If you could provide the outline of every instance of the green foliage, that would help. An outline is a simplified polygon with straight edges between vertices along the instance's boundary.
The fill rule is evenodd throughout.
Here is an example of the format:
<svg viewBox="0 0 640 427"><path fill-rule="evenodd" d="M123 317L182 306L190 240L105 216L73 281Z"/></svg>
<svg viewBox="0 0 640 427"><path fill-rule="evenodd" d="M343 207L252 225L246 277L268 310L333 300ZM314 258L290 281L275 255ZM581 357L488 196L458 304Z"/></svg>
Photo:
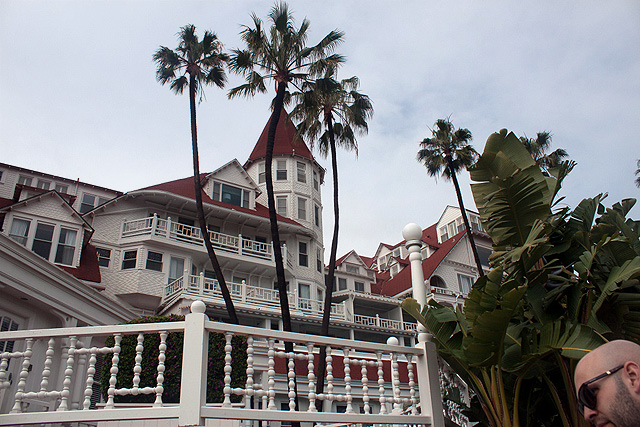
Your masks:
<svg viewBox="0 0 640 427"><path fill-rule="evenodd" d="M640 222L625 218L636 200L627 199L606 209L601 203L605 195L585 199L572 211L566 208L553 211L562 181L576 164L567 160L545 174L513 133L504 130L489 136L483 155L470 170L473 194L484 226L493 242L490 273L476 281L462 310L455 310L431 301L423 308L413 299L403 301L403 308L430 331L441 355L474 390L482 406L488 426L509 426L530 425L552 425L579 426L585 424L578 414L571 375L576 361L608 339L621 338L640 341Z"/></svg>
<svg viewBox="0 0 640 427"><path fill-rule="evenodd" d="M180 398L180 387L182 368L183 332L178 333L169 333L166 342L167 347L165 355L164 390L162 398L164 403L178 403ZM209 333L209 340L206 403L218 403L223 401L224 375L224 363L226 341L224 335L219 333ZM140 376L140 387L155 387L157 383L157 371L160 339L159 334L144 334L144 349L142 355L142 370ZM132 388L133 381L137 341L137 334L123 336L119 361L116 388ZM235 336L232 340L232 360L231 387L244 387L246 380L246 352L247 346L245 337ZM101 374L101 390L106 401L109 384L112 354L108 354L103 357L103 368ZM184 316L171 315L171 316L155 316L141 317L125 323L127 324L168 322L184 320ZM155 399L155 394L150 395L126 396L116 396L115 401L119 403L152 403ZM111 348L114 344L114 338L109 336L105 345ZM231 396L232 403L241 401L241 396Z"/></svg>

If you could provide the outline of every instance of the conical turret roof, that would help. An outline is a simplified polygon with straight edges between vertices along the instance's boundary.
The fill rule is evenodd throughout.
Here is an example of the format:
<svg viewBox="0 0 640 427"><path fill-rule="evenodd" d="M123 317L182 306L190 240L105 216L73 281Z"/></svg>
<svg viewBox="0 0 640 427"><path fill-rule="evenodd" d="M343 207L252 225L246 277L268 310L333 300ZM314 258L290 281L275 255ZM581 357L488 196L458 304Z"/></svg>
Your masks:
<svg viewBox="0 0 640 427"><path fill-rule="evenodd" d="M289 118L287 113L283 108L280 115L276 131L274 144L273 155L297 155L315 161L315 160L310 150L301 138L296 137L297 128ZM247 167L252 163L258 160L266 157L266 152L268 133L271 120L271 116L244 166Z"/></svg>

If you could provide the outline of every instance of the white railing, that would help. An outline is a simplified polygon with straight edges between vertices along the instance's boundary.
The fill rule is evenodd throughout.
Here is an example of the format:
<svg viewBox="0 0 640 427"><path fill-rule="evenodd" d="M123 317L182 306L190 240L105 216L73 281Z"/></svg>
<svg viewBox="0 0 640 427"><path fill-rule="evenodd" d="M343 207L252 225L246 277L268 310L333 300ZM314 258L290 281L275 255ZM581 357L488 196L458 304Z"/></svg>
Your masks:
<svg viewBox="0 0 640 427"><path fill-rule="evenodd" d="M169 218L161 219L155 216L136 220L123 221L121 237L126 238L149 235L163 237L174 241L198 245L204 247L204 242L200 228L176 222ZM251 257L264 259L273 261L272 244L260 242L238 235L230 235L209 230L209 238L214 248L223 251ZM289 267L293 267L291 256L283 245L283 254Z"/></svg>
<svg viewBox="0 0 640 427"><path fill-rule="evenodd" d="M0 425L21 425L51 423L82 423L103 421L142 422L153 419L157 425L204 425L208 419L287 421L327 423L416 424L444 426L435 347L432 342L421 341L415 348L276 331L212 322L205 316L205 303L196 300L184 321L158 323L0 332L0 341L14 341L14 352L0 353L0 395L9 400L10 413L0 414ZM224 368L220 380L224 383L222 404L212 405L204 401L207 379L209 333L224 334ZM164 386L178 374L164 369L168 333L184 331L179 403L166 405L163 401ZM137 336L132 384L124 384L118 378L122 338L126 335ZM246 381L242 387L231 387L234 336L246 337L246 360ZM103 403L92 406L91 398L97 374L97 359L103 355L111 355L109 384ZM327 347L327 374L325 392L315 393L317 356L320 347ZM158 361L143 360L145 334L159 334ZM150 364L155 366L155 386L140 387L140 374ZM153 403L117 404L118 396L134 397L139 395L151 395ZM49 404L43 411L28 404L33 398ZM294 342L294 352L284 352L283 341ZM334 402L343 404L347 413L339 413ZM231 404L232 395L241 396L241 403ZM107 337L113 337L113 346L104 346ZM323 405L323 412L316 412L316 401ZM7 379L14 374L13 383ZM281 405L289 409L281 412Z"/></svg>
<svg viewBox="0 0 640 427"><path fill-rule="evenodd" d="M191 275L185 272L184 276L174 280L165 287L163 301L172 300L179 295L200 297L205 301L215 300L222 301L223 297L218 281L214 279L206 278L203 274L197 275ZM247 285L245 281L238 283L226 281L227 285L234 303L252 305L260 307L268 307L280 310L279 292L276 290ZM299 310L309 315L322 316L324 304L318 301L299 297L295 291L288 293L290 308L294 310ZM346 319L345 302L332 304L331 313L335 319ZM188 286L184 287L186 282Z"/></svg>

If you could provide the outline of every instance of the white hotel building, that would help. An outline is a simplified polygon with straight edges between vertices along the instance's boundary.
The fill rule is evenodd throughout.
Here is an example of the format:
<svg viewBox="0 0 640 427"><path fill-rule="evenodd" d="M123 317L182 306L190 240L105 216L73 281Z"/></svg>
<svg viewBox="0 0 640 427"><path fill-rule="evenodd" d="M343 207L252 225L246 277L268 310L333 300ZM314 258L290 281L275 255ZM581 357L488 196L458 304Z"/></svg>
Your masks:
<svg viewBox="0 0 640 427"><path fill-rule="evenodd" d="M114 324L141 315L186 314L193 300L204 301L209 318L224 320L227 314L197 223L192 176L124 193L6 164L0 163L0 294L0 326L4 330ZM244 165L234 158L211 173L201 175L207 227L242 325L282 329L266 197L264 165L268 122ZM278 125L274 150L274 188L294 332L316 334L320 331L325 277L321 187L326 173L303 142L295 139L295 126L282 114ZM405 242L381 244L370 258L351 251L338 259L332 315L331 336L384 343L392 335L404 346L414 344L415 321L404 314L398 304L412 292ZM447 207L438 222L422 230L423 269L428 296L448 305L461 305L477 273L458 207ZM484 264L492 248L475 212L468 212ZM0 395L0 413L7 410ZM0 352L8 350L5 343L0 342Z"/></svg>

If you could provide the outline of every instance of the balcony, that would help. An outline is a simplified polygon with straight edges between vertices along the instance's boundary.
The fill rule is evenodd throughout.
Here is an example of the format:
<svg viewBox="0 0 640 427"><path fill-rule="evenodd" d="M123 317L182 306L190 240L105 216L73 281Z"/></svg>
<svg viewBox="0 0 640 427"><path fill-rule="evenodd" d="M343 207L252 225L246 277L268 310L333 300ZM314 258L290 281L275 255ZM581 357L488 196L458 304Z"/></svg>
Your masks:
<svg viewBox="0 0 640 427"><path fill-rule="evenodd" d="M138 237L147 237L198 247L201 251L206 251L200 228L176 222L170 219L162 219L155 216L123 222L121 234L121 239L130 239ZM260 242L246 238L241 235L231 235L213 231L209 231L209 239L213 247L221 254L232 254L246 259L260 260L275 264L272 244ZM293 268L293 263L292 255L287 251L286 244L283 244L283 257L286 261L285 268Z"/></svg>
<svg viewBox="0 0 640 427"><path fill-rule="evenodd" d="M167 304L180 297L190 297L199 299L205 302L214 302L223 305L223 297L217 280L206 278L202 275L194 275L186 274L166 285L163 296L163 304ZM247 285L246 282L238 283L226 282L236 307L257 308L280 312L279 294L277 290ZM351 315L345 302L332 304L331 315L332 320L346 322L358 327L387 329L401 331L416 331L416 323L362 315ZM293 315L309 317L322 318L324 303L316 300L302 297L295 290L288 293L290 307Z"/></svg>

